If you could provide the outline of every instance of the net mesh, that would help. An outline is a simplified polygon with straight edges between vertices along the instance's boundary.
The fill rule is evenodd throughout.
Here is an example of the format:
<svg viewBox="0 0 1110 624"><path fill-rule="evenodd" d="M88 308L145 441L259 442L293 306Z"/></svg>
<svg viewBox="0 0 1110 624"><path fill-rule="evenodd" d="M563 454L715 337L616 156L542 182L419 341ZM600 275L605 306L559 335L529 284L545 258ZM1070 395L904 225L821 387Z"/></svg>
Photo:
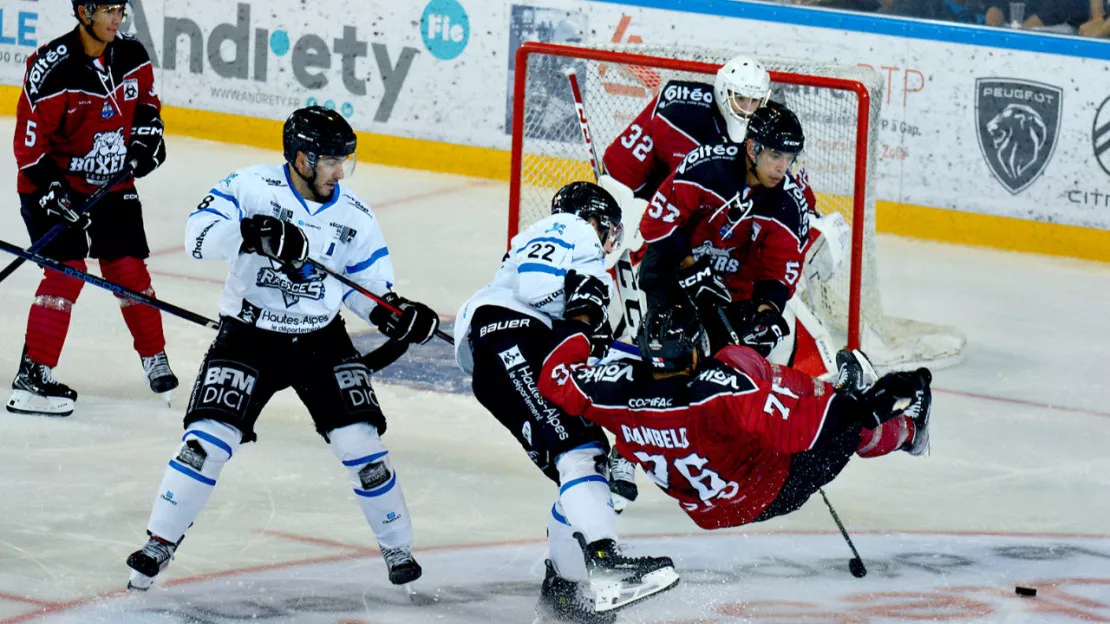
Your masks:
<svg viewBox="0 0 1110 624"><path fill-rule="evenodd" d="M759 58L773 75L772 99L785 104L798 115L806 134L806 147L797 165L804 168L818 199L819 213L839 212L851 228L864 230L860 293L851 292L849 259L828 283L808 283L801 288L802 297L835 338L843 341L847 335L849 300L858 296L862 316L861 345L876 365L893 368L957 358L966 340L958 329L884 316L878 285L873 182L869 176L864 187L864 222L853 222L856 168L866 165L866 171L874 171L878 136L874 126L880 118L884 84L879 73L860 67L816 63L809 61ZM593 48L619 53L604 61L534 52L527 55L523 110L514 111L514 115L523 115L523 140L520 155L520 195L517 221L509 224L511 234L550 214L550 200L556 190L570 181L593 179L565 69L573 67L578 75L590 129L599 157L669 80L699 81L713 85L713 72L665 69L639 59L635 64L620 61L619 52L721 66L733 55L730 51L641 45L630 46L612 45ZM867 163L857 163L858 97L854 91L807 84L807 75L845 79L861 83L870 93Z"/></svg>

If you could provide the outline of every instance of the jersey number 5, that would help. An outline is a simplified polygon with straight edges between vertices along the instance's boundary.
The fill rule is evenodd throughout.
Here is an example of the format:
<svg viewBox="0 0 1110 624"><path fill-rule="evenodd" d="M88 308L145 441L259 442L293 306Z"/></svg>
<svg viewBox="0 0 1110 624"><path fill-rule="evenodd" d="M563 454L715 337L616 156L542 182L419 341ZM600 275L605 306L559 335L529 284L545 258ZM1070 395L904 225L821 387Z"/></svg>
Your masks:
<svg viewBox="0 0 1110 624"><path fill-rule="evenodd" d="M625 148L630 150L635 158L642 162L646 160L653 148L653 141L650 135L643 135L643 128L638 124L632 124L627 135L621 137L621 143Z"/></svg>
<svg viewBox="0 0 1110 624"><path fill-rule="evenodd" d="M37 125L35 121L28 120L26 124L25 133L25 146L29 147L33 147L37 140L37 136L35 132Z"/></svg>

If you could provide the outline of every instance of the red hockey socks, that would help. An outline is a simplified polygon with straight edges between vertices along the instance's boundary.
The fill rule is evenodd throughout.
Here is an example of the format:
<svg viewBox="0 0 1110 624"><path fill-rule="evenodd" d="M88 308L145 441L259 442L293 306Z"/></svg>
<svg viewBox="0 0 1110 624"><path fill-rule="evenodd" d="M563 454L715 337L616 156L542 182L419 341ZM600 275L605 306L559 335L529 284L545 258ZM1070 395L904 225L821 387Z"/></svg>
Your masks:
<svg viewBox="0 0 1110 624"><path fill-rule="evenodd" d="M866 458L879 457L898 450L908 441L912 440L915 432L915 426L912 420L906 416L899 416L873 429L862 429L860 443L855 452L861 457Z"/></svg>
<svg viewBox="0 0 1110 624"><path fill-rule="evenodd" d="M84 282L76 278L51 270L44 269L44 277L37 290L35 299L29 313L25 339L28 349L28 356L33 362L53 368L57 366L61 351L67 335L71 317L72 307L81 292ZM64 262L66 266L85 272L87 264L82 260Z"/></svg>
<svg viewBox="0 0 1110 624"><path fill-rule="evenodd" d="M160 310L127 299L119 298L122 314L134 340L134 348L141 357L150 357L165 350L165 341ZM155 294L151 284L151 279L144 261L137 258L127 257L100 261L101 270L105 279L150 296Z"/></svg>

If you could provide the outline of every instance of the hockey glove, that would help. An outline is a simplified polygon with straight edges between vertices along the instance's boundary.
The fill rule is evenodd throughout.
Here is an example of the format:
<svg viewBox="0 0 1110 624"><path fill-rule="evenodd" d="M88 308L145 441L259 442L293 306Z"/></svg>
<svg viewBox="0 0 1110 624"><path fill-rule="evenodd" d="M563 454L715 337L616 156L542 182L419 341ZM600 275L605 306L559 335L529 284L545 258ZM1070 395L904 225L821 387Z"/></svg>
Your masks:
<svg viewBox="0 0 1110 624"><path fill-rule="evenodd" d="M72 209L67 187L61 181L52 181L39 196L37 200L38 205L45 215L52 220L73 225L82 229L87 229L92 220L87 213L79 213Z"/></svg>
<svg viewBox="0 0 1110 624"><path fill-rule="evenodd" d="M241 221L240 228L243 240L241 252L256 253L298 268L306 261L308 252L308 242L304 233L297 226L268 215L255 215Z"/></svg>
<svg viewBox="0 0 1110 624"><path fill-rule="evenodd" d="M569 321L585 319L586 331L592 345L591 354L598 358L605 353L613 341L613 335L608 315L609 289L606 283L598 277L582 274L570 269L565 278L564 285L565 301L563 318Z"/></svg>
<svg viewBox="0 0 1110 624"><path fill-rule="evenodd" d="M882 377L859 399L862 409L860 418L865 428L877 427L890 420L903 414L914 416L927 404L931 397L930 385L931 381L931 372L925 368L920 368L915 371L891 373Z"/></svg>
<svg viewBox="0 0 1110 624"><path fill-rule="evenodd" d="M770 309L760 312L756 312L741 334L741 343L754 349L766 358L770 353L790 332L788 325L780 313L774 309Z"/></svg>
<svg viewBox="0 0 1110 624"><path fill-rule="evenodd" d="M687 268L679 268L675 272L679 285L698 309L703 310L712 305L725 305L731 302L731 296L722 279L713 272L707 255L703 257Z"/></svg>
<svg viewBox="0 0 1110 624"><path fill-rule="evenodd" d="M381 304L375 306L369 313L369 320L386 336L398 342L424 344L433 337L439 325L439 318L434 310L422 303L410 301L390 292L382 297L383 301L390 306L399 310L400 314L396 314Z"/></svg>
<svg viewBox="0 0 1110 624"><path fill-rule="evenodd" d="M134 173L135 178L141 178L151 173L165 161L166 151L163 136L164 125L162 120L156 116L139 125L133 126L131 130L131 141L128 149L127 158L129 162L136 162Z"/></svg>

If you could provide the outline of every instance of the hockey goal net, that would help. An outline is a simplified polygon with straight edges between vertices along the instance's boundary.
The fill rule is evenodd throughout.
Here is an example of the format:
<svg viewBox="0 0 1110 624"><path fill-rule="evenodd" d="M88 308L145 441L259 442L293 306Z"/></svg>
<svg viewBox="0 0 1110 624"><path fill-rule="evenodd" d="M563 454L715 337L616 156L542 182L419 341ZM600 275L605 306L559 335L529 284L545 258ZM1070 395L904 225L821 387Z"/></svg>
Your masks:
<svg viewBox="0 0 1110 624"><path fill-rule="evenodd" d="M861 346L877 366L900 369L921 362L957 361L966 339L954 328L883 315L878 281L875 236L875 200L872 177L877 149L877 125L880 118L884 82L875 71L859 67L761 58L773 78L772 98L787 105L799 116L806 134L806 148L799 161L817 195L819 213L839 212L852 229L850 252L838 273L827 283L811 283L801 286L802 298L835 338L854 348ZM693 80L712 84L717 69L733 55L733 51L647 46L578 47L524 42L515 55L514 109L512 119L512 165L508 230L510 239L521 229L550 214L550 201L556 189L574 180L594 180L565 70L572 67L578 75L589 125L599 157L669 80Z"/></svg>

